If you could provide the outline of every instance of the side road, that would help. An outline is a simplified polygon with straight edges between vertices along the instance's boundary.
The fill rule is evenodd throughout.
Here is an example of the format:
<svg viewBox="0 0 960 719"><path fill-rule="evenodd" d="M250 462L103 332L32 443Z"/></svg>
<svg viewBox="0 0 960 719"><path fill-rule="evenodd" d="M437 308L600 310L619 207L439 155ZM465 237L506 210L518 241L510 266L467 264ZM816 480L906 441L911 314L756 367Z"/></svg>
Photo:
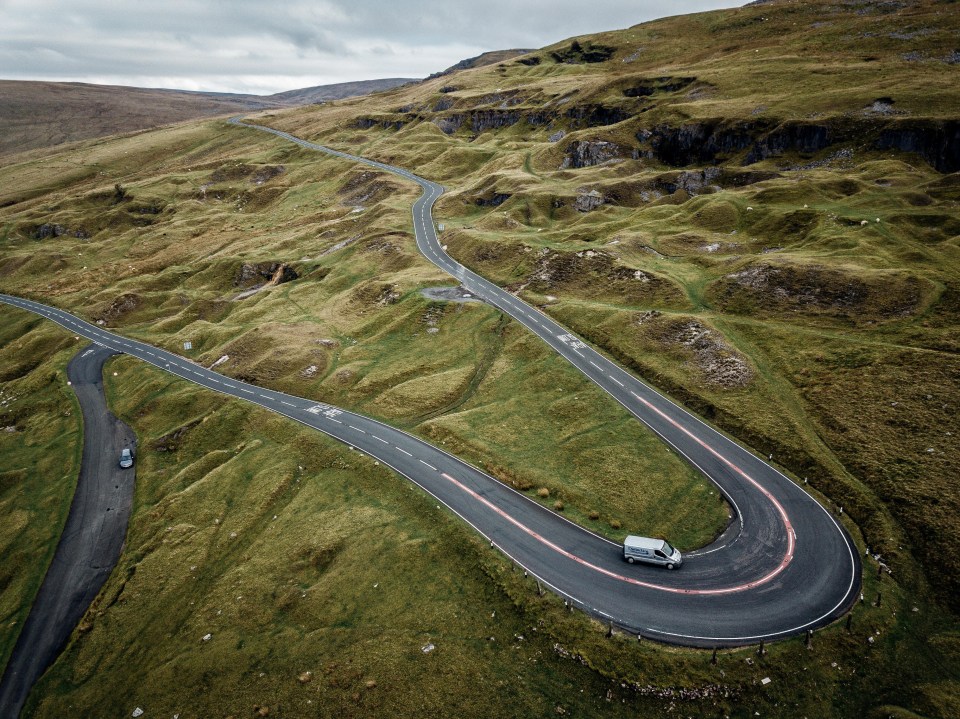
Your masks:
<svg viewBox="0 0 960 719"><path fill-rule="evenodd" d="M82 349L68 364L67 374L81 406L84 432L83 454L77 486L66 524L53 559L18 639L0 684L0 717L11 718L18 716L34 683L54 661L67 642L72 632L111 572L121 553L133 500L135 469L119 468L119 454L124 447L135 448L135 433L108 410L103 390L102 375L104 362L117 351L98 345L90 345Z"/></svg>

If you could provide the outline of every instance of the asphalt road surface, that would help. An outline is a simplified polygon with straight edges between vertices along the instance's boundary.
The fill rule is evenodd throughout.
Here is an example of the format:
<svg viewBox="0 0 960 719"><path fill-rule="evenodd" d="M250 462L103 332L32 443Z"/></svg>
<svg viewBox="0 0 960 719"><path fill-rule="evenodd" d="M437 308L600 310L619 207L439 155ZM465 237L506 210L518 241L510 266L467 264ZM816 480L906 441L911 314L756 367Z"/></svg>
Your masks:
<svg viewBox="0 0 960 719"><path fill-rule="evenodd" d="M119 454L124 447L135 448L135 434L108 411L103 391L102 372L104 363L116 351L93 344L81 350L68 364L67 374L81 406L84 432L82 459L76 490L65 526L50 566L17 641L0 685L0 717L17 717L33 684L53 662L67 642L71 633L111 572L120 555L124 541L133 498L135 470L119 468Z"/></svg>
<svg viewBox="0 0 960 719"><path fill-rule="evenodd" d="M622 547L574 524L464 462L419 439L377 421L344 410L226 378L177 355L111 333L53 307L0 294L1 301L41 314L77 333L216 391L248 400L321 431L377 459L423 488L473 527L503 553L573 605L639 635L670 643L707 647L742 645L794 635L826 624L843 615L859 595L861 567L857 549L837 520L803 489L766 462L643 383L545 315L455 262L443 252L433 225L431 207L444 188L402 169L329 149L270 128L244 125L236 117L232 123L269 132L308 148L397 174L419 184L424 192L412 207L417 246L434 264L453 275L471 293L522 323L615 399L702 472L722 491L735 511L734 521L713 544L685 555L682 567L675 571L623 562Z"/></svg>

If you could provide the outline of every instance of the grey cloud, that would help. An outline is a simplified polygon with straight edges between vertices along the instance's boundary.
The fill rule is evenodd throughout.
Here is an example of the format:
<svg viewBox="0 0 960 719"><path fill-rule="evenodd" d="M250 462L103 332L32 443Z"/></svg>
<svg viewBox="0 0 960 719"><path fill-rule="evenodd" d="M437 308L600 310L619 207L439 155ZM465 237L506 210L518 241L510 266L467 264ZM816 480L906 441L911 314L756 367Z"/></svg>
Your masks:
<svg viewBox="0 0 960 719"><path fill-rule="evenodd" d="M679 10L690 12L737 5L736 0L691 0L680 5L651 0L501 0L470 1L456 0L321 0L266 3L261 0L174 0L163 3L116 3L111 0L74 0L67 6L55 0L8 0L0 3L0 67L6 78L88 81L111 77L124 83L266 93L315 84L390 76L420 77L483 51L513 47L538 47L581 34L621 28Z"/></svg>

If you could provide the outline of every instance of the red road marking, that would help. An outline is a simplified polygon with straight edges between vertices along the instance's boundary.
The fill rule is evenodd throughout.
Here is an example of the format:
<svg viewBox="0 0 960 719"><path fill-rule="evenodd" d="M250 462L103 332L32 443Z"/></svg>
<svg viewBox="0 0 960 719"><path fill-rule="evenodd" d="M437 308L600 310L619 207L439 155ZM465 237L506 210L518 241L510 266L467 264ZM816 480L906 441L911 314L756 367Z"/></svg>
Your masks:
<svg viewBox="0 0 960 719"><path fill-rule="evenodd" d="M790 520L781 504L774 498L772 494L739 467L650 403L634 393L630 393L640 401L706 449L752 484L774 505L781 517L787 530L788 544L787 550L781 562L773 571L754 581L731 587L715 589L686 589L666 586L643 581L607 570L583 559L555 544L522 523L453 477L445 473L440 473L443 477L465 492L538 541L556 552L597 572L615 579L636 585L658 590L680 594L695 595L717 595L734 593L747 590L769 582L783 571L792 560L795 547L795 537Z"/></svg>
<svg viewBox="0 0 960 719"><path fill-rule="evenodd" d="M784 567L792 561L795 545L795 535L789 518L785 510L772 494L743 470L701 439L661 411L652 404L635 393L631 392L634 397L675 427L687 435L720 460L739 474L759 490L773 505L781 516L787 532L788 546L782 566Z"/></svg>

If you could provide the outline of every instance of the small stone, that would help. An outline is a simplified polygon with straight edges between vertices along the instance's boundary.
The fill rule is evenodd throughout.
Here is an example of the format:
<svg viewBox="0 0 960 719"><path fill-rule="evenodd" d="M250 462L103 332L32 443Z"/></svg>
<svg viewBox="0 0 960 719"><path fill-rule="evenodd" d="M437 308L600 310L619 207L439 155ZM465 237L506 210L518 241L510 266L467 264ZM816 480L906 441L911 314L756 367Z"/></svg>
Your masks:
<svg viewBox="0 0 960 719"><path fill-rule="evenodd" d="M377 682L375 680L371 679L366 682L366 688L368 689L372 689L376 687L377 686Z"/></svg>
<svg viewBox="0 0 960 719"><path fill-rule="evenodd" d="M309 683L313 677L313 673L310 671L305 671L298 675L298 679L299 683L304 684Z"/></svg>
<svg viewBox="0 0 960 719"><path fill-rule="evenodd" d="M131 715L133 717L139 717L143 715L144 714L144 710L140 707L136 707L133 711Z"/></svg>
<svg viewBox="0 0 960 719"><path fill-rule="evenodd" d="M206 633L202 638L202 642L207 642L212 638L212 634L210 633Z"/></svg>
<svg viewBox="0 0 960 719"><path fill-rule="evenodd" d="M421 648L421 651L426 654L431 652L435 649L435 645L432 643L428 643Z"/></svg>

